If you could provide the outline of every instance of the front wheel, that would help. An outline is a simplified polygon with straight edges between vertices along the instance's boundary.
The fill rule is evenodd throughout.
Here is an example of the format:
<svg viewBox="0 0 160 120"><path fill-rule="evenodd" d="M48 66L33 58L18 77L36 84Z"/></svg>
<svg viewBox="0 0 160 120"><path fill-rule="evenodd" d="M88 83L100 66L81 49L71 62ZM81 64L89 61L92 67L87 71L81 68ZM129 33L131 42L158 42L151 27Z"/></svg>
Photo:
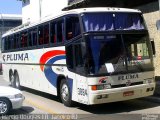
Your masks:
<svg viewBox="0 0 160 120"><path fill-rule="evenodd" d="M0 98L0 115L4 115L8 114L9 111L11 107L10 101L8 99L4 98Z"/></svg>
<svg viewBox="0 0 160 120"><path fill-rule="evenodd" d="M72 106L73 102L71 99L71 94L69 86L66 80L64 78L61 82L60 87L60 96L62 101L64 105L69 107Z"/></svg>

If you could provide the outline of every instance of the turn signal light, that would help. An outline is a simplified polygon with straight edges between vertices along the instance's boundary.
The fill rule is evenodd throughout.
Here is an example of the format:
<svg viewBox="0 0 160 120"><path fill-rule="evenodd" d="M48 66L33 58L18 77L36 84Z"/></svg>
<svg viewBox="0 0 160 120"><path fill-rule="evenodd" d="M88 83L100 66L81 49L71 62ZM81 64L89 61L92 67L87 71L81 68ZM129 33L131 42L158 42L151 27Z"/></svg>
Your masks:
<svg viewBox="0 0 160 120"><path fill-rule="evenodd" d="M92 88L93 91L97 90L97 86L95 85L93 85Z"/></svg>
<svg viewBox="0 0 160 120"><path fill-rule="evenodd" d="M91 86L91 88L93 91L98 90L111 89L111 84L104 84L100 85L95 85Z"/></svg>

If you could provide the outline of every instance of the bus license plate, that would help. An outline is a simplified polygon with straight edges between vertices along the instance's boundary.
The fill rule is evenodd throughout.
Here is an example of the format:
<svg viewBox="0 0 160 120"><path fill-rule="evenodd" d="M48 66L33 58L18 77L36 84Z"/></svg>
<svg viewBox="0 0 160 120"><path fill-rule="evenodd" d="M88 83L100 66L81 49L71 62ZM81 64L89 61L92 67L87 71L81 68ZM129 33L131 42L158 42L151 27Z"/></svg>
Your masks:
<svg viewBox="0 0 160 120"><path fill-rule="evenodd" d="M128 92L124 92L123 95L124 97L129 96L133 96L134 95L134 91L126 91Z"/></svg>

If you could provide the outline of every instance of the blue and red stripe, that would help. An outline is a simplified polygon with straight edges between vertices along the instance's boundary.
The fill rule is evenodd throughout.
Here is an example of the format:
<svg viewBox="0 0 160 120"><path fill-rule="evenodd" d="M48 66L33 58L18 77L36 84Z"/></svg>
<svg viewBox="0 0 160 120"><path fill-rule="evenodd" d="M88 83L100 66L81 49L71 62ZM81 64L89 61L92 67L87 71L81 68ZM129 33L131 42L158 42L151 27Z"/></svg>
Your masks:
<svg viewBox="0 0 160 120"><path fill-rule="evenodd" d="M55 87L57 87L57 79L58 75L52 70L52 64L53 64L57 61L59 60L66 59L65 51L61 50L51 50L53 51L49 51L42 55L42 57L40 59L40 67L43 72L44 72L45 76L50 83Z"/></svg>

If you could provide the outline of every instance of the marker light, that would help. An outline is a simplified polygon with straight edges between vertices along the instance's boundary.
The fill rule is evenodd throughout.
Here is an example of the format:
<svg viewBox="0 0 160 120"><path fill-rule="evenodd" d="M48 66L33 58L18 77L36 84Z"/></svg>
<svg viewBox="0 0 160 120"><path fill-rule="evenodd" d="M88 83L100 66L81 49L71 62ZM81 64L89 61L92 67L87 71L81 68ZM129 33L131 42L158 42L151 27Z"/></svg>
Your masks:
<svg viewBox="0 0 160 120"><path fill-rule="evenodd" d="M97 90L97 86L95 85L93 85L92 88L93 91Z"/></svg>
<svg viewBox="0 0 160 120"><path fill-rule="evenodd" d="M100 85L95 85L91 86L91 88L93 91L98 90L110 89L111 87L111 85L109 84L104 84Z"/></svg>

